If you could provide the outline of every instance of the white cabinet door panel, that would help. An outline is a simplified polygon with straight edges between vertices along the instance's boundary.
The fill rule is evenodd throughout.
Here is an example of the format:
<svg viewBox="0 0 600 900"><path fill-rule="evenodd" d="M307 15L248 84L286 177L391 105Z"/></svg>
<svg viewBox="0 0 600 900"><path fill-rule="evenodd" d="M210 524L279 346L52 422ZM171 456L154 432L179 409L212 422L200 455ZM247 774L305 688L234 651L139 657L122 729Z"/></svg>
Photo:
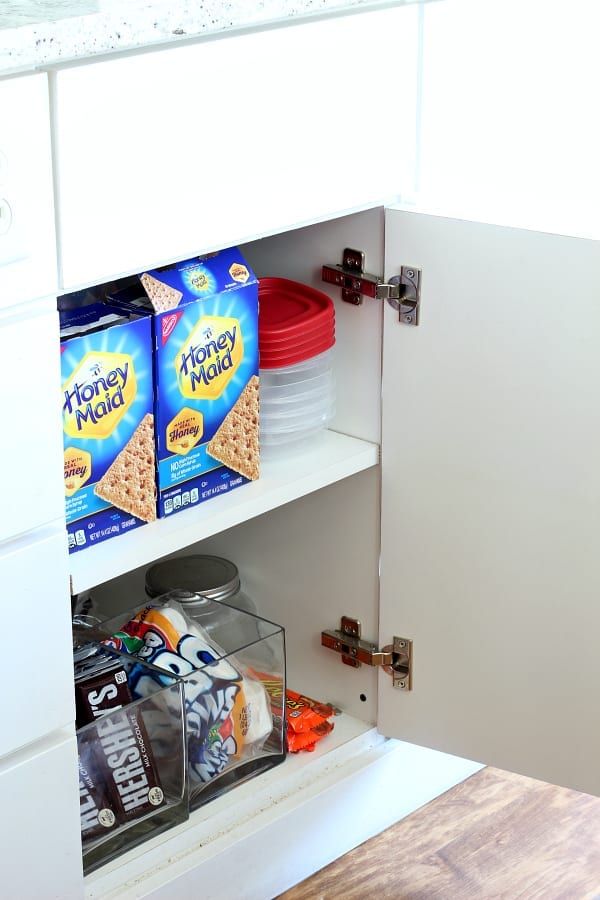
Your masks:
<svg viewBox="0 0 600 900"><path fill-rule="evenodd" d="M3 722L0 731L0 757L74 721L74 711L69 587L65 530L58 528L37 533L35 539L10 541L0 545L0 582L3 586L0 601L0 615L6 639L3 643L2 666L6 682L3 692L2 705Z"/></svg>
<svg viewBox="0 0 600 900"><path fill-rule="evenodd" d="M59 233L63 285L68 288L231 244L376 203L413 187L415 143L418 12L416 5L304 23L65 69L53 75L56 115ZM380 84L393 79L397 114L389 116L389 99Z"/></svg>
<svg viewBox="0 0 600 900"><path fill-rule="evenodd" d="M48 88L46 75L38 74L0 81L0 308L56 291L57 279Z"/></svg>
<svg viewBox="0 0 600 900"><path fill-rule="evenodd" d="M2 439L0 443L0 469L2 476L0 491L1 516L0 521L0 541L55 520L64 514L64 494L62 474L62 457L60 393L60 351L58 335L58 318L54 299L34 308L30 306L15 315L0 315L0 356L3 365L4 379L0 397L0 420L2 424Z"/></svg>
<svg viewBox="0 0 600 900"><path fill-rule="evenodd" d="M379 724L384 733L586 791L600 793L600 655L597 648L600 631L600 416L597 408L600 385L600 246L598 242L394 211L386 217L387 276L402 263L423 268L422 319L418 329L398 324L395 310L385 304L382 469L382 538L380 639L387 644L394 633L415 640L413 693L394 692L386 675L380 677Z"/></svg>
<svg viewBox="0 0 600 900"><path fill-rule="evenodd" d="M2 897L29 900L74 900L83 896L77 772L77 751L75 735L61 734L40 743L30 754L16 754L0 762L0 806L3 810L4 826L2 832ZM31 713L36 709L32 704L27 711Z"/></svg>

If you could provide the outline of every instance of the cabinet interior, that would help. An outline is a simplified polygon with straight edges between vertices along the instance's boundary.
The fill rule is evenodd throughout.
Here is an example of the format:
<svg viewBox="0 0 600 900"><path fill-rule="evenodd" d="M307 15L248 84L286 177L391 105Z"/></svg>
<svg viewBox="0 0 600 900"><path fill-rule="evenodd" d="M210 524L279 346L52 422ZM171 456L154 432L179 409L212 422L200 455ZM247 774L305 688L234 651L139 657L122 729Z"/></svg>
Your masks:
<svg viewBox="0 0 600 900"><path fill-rule="evenodd" d="M166 554L160 540L163 520L136 533L75 554L70 560L79 580L87 581L90 601L103 619L145 602L144 572L157 559L191 553L213 553L232 559L239 566L243 589L255 600L259 614L285 627L288 685L330 703L371 727L377 720L377 671L365 665L356 670L344 665L338 655L321 647L320 631L339 627L342 614L360 619L365 638L378 640L379 474L376 465L286 503L266 513L255 515L250 504L247 520L197 541L192 511L173 516L189 523L189 531L180 530L179 545ZM336 416L331 429L374 443L379 441L381 310L376 300L355 308L342 302L335 288L329 291L336 305ZM322 263L339 261L346 244L364 249L369 265L380 269L383 238L383 213L380 208L249 243L242 250L257 274L291 278L324 290L320 275ZM94 572L96 549L110 560L110 549L130 537L145 544L146 562L120 574L95 584L87 566ZM223 498L216 498L199 508L203 513L219 506ZM243 504L246 486L232 495ZM288 460L292 481L294 476L294 458ZM97 570L110 574L110 565Z"/></svg>

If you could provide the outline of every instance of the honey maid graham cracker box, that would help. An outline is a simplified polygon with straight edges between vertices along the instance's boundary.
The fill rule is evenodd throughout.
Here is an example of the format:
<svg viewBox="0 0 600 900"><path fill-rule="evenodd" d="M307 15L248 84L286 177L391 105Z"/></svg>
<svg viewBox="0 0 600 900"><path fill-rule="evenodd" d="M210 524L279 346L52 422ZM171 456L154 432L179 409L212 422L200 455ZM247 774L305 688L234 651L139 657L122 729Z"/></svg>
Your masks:
<svg viewBox="0 0 600 900"><path fill-rule="evenodd" d="M100 302L73 309L60 309L65 502L69 552L74 552L116 536L156 519L156 476L153 405L152 334L150 317L141 313L128 313Z"/></svg>
<svg viewBox="0 0 600 900"><path fill-rule="evenodd" d="M259 478L258 280L238 249L230 248L204 257L197 257L139 275L139 285L112 296L114 302L149 305L153 311L156 443L158 474L158 516L165 517Z"/></svg>

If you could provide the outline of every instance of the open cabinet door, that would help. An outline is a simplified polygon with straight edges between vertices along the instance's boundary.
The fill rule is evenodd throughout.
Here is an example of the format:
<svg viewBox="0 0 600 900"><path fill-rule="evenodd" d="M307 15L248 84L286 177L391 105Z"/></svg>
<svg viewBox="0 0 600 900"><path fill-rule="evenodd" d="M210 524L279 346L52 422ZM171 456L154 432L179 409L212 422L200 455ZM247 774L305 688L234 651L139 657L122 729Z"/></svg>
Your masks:
<svg viewBox="0 0 600 900"><path fill-rule="evenodd" d="M398 323L398 313L386 303L384 321L382 471L381 644L397 635L414 640L413 690L409 694L393 689L388 675L379 676L379 726L382 733L600 795L600 242L390 210L386 222L386 278L398 272L401 264L422 268L422 308L419 328Z"/></svg>

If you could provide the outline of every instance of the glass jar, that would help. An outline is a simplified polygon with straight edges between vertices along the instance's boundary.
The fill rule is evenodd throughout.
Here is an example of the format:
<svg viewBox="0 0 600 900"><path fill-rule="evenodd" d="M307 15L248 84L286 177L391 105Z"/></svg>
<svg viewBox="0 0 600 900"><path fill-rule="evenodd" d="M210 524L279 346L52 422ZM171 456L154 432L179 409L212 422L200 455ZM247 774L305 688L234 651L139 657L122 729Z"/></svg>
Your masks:
<svg viewBox="0 0 600 900"><path fill-rule="evenodd" d="M177 592L177 599L186 613L191 617L227 652L231 652L256 640L260 637L256 606L253 600L242 590L238 568L233 562L218 556L196 554L174 558L157 563L147 570L145 577L145 591L150 598L156 598L171 592ZM235 614L236 609L249 615Z"/></svg>

